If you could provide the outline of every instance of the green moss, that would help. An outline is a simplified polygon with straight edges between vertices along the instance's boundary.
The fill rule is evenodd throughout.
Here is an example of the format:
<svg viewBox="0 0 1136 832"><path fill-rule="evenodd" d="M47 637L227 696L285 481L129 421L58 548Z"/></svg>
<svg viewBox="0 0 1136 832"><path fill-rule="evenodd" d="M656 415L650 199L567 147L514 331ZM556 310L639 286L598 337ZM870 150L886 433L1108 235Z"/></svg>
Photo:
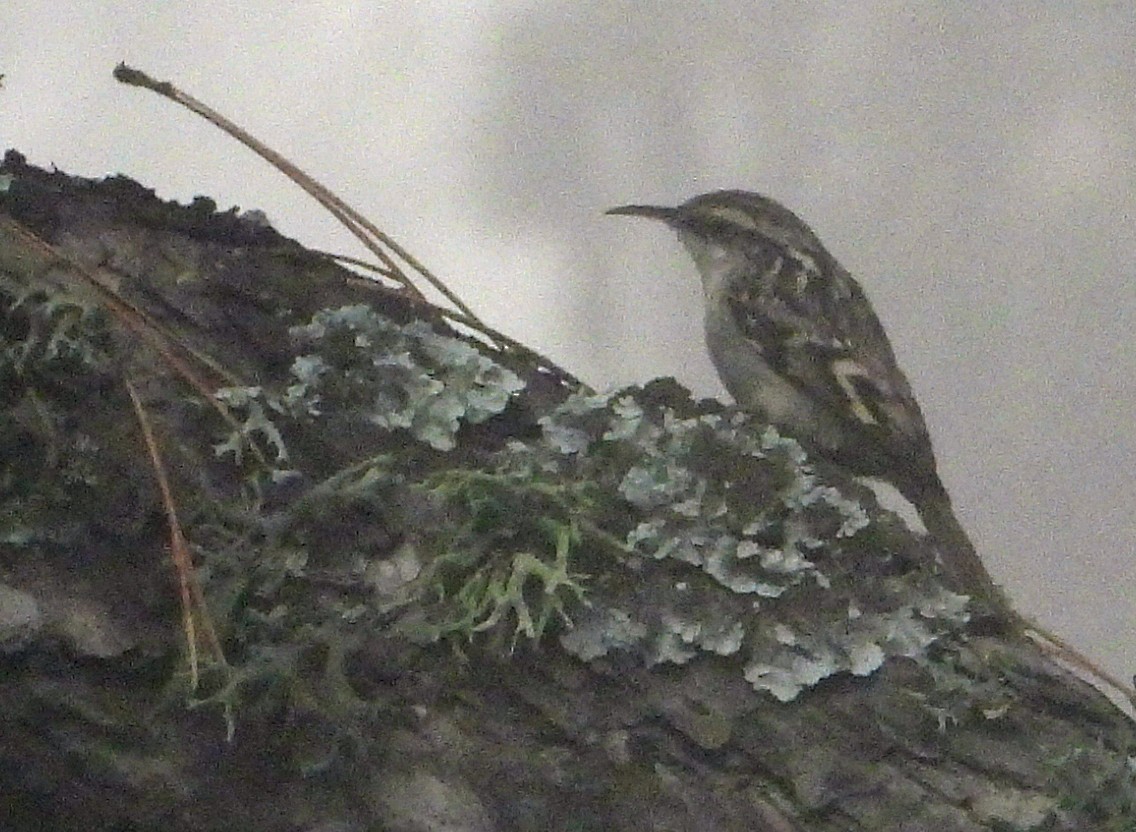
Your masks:
<svg viewBox="0 0 1136 832"><path fill-rule="evenodd" d="M1102 825L1093 827L1104 832L1133 832L1136 828L1136 748L1130 748L1122 754L1102 754L1102 748L1074 749L1063 754L1052 762L1052 784L1054 793L1060 795L1059 805L1062 810Z"/></svg>
<svg viewBox="0 0 1136 832"><path fill-rule="evenodd" d="M107 378L111 372L111 339L105 313L51 288L25 289L0 273L0 307L5 317L0 333L0 386L6 394L0 418L0 540L12 546L32 548L77 544L85 534L79 518L104 516L107 497L130 494L130 482L116 475L114 463L107 464L121 448L114 443L127 440L124 425L108 422L105 413L123 401L107 393ZM87 420L76 423L75 412L85 412ZM117 522L129 521L129 513L112 518Z"/></svg>

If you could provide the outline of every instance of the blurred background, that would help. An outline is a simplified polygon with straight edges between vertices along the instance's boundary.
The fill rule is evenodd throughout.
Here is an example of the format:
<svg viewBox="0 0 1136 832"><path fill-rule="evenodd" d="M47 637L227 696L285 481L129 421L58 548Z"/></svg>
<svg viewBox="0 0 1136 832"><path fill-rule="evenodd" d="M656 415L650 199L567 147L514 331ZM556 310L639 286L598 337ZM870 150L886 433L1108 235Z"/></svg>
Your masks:
<svg viewBox="0 0 1136 832"><path fill-rule="evenodd" d="M820 2L559 0L412 3L308 2L287 3L4 0L0 7L0 146L17 148L34 163L89 177L125 173L170 199L212 196L221 207L261 208L281 231L311 246L360 255L358 245L303 193L231 139L159 97L112 81L112 68L122 60L211 104L328 185L427 263L489 323L524 341L595 386L606 388L671 374L700 395L723 395L701 343L699 285L691 262L663 226L601 215L605 208L633 201L673 203L724 186L765 192L798 212L867 289L924 408L946 483L991 572L1027 614L1062 634L1123 679L1136 673L1136 5L1129 3Z"/></svg>

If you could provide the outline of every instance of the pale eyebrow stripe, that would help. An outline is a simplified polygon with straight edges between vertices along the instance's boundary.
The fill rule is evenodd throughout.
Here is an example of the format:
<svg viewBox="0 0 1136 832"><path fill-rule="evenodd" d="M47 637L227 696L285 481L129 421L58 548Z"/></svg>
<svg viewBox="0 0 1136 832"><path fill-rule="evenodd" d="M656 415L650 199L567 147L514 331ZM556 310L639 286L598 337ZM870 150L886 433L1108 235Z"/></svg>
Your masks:
<svg viewBox="0 0 1136 832"><path fill-rule="evenodd" d="M727 206L711 206L702 210L706 215L723 220L743 228L754 231L758 230L757 223L743 210Z"/></svg>

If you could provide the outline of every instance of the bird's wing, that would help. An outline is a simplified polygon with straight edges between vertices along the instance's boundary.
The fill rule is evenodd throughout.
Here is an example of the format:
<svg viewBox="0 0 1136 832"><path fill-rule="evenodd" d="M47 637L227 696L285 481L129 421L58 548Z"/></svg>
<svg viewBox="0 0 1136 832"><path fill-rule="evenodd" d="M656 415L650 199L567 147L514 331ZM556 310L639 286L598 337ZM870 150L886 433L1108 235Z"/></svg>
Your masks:
<svg viewBox="0 0 1136 832"><path fill-rule="evenodd" d="M897 365L884 330L852 277L829 256L820 262L803 253L780 249L763 274L735 282L727 291L727 299L737 325L774 370L853 427L918 444L926 441L926 429L907 382Z"/></svg>

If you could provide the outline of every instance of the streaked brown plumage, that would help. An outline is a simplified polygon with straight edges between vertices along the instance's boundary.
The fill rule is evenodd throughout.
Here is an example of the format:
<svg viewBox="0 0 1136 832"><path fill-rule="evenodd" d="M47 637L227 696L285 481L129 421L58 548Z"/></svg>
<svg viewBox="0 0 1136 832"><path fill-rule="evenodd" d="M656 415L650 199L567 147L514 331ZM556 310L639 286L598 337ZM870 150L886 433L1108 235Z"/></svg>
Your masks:
<svg viewBox="0 0 1136 832"><path fill-rule="evenodd" d="M914 504L930 534L944 547L943 566L951 585L959 591L990 597L994 586L953 511L947 492L938 475L934 454L923 416L883 329L860 286L827 251L812 230L792 212L767 197L743 191L719 191L696 197L675 208L632 204L609 210L609 214L637 215L661 220L674 229L692 256L702 279L705 306L704 323L708 348L721 379L739 406L762 416L821 455L859 474L887 479Z"/></svg>

